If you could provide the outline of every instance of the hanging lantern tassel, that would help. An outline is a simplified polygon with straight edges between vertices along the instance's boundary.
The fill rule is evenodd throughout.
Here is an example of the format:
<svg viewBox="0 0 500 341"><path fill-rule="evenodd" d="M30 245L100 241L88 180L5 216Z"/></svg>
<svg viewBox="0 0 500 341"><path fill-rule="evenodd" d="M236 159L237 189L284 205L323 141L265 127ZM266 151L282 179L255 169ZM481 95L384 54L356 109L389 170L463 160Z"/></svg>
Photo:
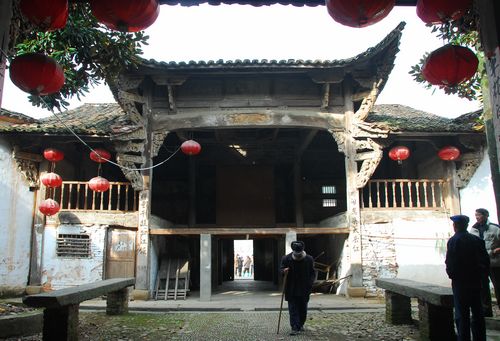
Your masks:
<svg viewBox="0 0 500 341"><path fill-rule="evenodd" d="M89 187L92 191L99 192L104 192L109 190L110 186L110 184L108 180L100 176L99 176L92 178L88 183Z"/></svg>
<svg viewBox="0 0 500 341"><path fill-rule="evenodd" d="M39 211L43 214L47 216L51 216L59 212L60 208L60 206L58 202L54 200L49 198L50 199L46 199L40 203L39 207Z"/></svg>
<svg viewBox="0 0 500 341"><path fill-rule="evenodd" d="M456 45L448 44L432 52L427 58L422 68L422 75L425 80L434 85L445 87L453 87L474 76L478 67L478 60L473 51L466 47Z"/></svg>
<svg viewBox="0 0 500 341"><path fill-rule="evenodd" d="M403 160L406 160L410 155L410 151L407 147L403 146L396 146L392 148L391 149L388 154L391 159L398 162L399 165L401 165Z"/></svg>
<svg viewBox="0 0 500 341"><path fill-rule="evenodd" d="M393 8L395 4L395 0L326 0L326 5L328 12L333 19L339 23L346 26L358 28L365 27L377 23L386 17Z"/></svg>
<svg viewBox="0 0 500 341"><path fill-rule="evenodd" d="M201 149L201 147L199 143L193 140L187 140L181 144L181 149L184 154L191 155L196 155L200 153Z"/></svg>
<svg viewBox="0 0 500 341"><path fill-rule="evenodd" d="M438 151L438 157L443 160L446 161L452 161L458 159L460 155L460 151L457 147L451 146L445 146Z"/></svg>

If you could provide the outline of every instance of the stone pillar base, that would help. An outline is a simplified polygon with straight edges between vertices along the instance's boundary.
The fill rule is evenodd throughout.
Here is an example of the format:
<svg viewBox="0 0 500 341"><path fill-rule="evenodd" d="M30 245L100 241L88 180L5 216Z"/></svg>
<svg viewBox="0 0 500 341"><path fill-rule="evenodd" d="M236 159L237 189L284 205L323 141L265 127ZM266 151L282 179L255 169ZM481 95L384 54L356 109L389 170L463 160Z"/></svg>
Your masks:
<svg viewBox="0 0 500 341"><path fill-rule="evenodd" d="M386 302L386 322L396 325L407 324L413 324L411 313L411 298L386 290L385 292Z"/></svg>
<svg viewBox="0 0 500 341"><path fill-rule="evenodd" d="M78 325L79 307L78 303L73 305L69 305L58 308L48 308L44 309L43 320L43 340L78 340Z"/></svg>
<svg viewBox="0 0 500 341"><path fill-rule="evenodd" d="M419 299L418 301L419 315L419 322L420 338L423 340L456 340L456 336L454 328L454 324L453 307L449 307L437 306Z"/></svg>
<svg viewBox="0 0 500 341"><path fill-rule="evenodd" d="M119 315L123 314L128 313L128 287L120 290L108 293L107 296L107 306L106 311L107 315Z"/></svg>
<svg viewBox="0 0 500 341"><path fill-rule="evenodd" d="M365 297L366 293L366 288L362 287L348 287L347 289L347 293L348 297Z"/></svg>
<svg viewBox="0 0 500 341"><path fill-rule="evenodd" d="M149 299L149 291L147 290L134 289L132 292L132 298L135 300L141 300L145 301Z"/></svg>
<svg viewBox="0 0 500 341"><path fill-rule="evenodd" d="M38 286L30 285L31 286L26 286L25 291L27 295L31 295L38 294L42 292L42 286Z"/></svg>

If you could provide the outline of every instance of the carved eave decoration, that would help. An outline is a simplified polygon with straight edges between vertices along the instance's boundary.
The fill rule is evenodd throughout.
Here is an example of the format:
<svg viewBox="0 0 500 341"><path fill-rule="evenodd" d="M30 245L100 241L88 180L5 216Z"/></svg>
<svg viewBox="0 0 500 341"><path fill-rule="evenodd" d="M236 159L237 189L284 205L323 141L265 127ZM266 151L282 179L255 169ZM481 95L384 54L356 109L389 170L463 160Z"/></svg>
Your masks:
<svg viewBox="0 0 500 341"><path fill-rule="evenodd" d="M14 147L14 150L12 156L16 164L18 169L24 177L28 183L30 188L39 188L39 163L43 161L43 159L40 155L36 154L28 153L24 152L20 152L18 147Z"/></svg>
<svg viewBox="0 0 500 341"><path fill-rule="evenodd" d="M463 188L467 186L482 161L484 157L484 151L483 147L484 139L477 135L475 136L460 136L459 139L460 143L473 151L461 155L460 160L456 163L457 167L456 172L456 186L459 188Z"/></svg>

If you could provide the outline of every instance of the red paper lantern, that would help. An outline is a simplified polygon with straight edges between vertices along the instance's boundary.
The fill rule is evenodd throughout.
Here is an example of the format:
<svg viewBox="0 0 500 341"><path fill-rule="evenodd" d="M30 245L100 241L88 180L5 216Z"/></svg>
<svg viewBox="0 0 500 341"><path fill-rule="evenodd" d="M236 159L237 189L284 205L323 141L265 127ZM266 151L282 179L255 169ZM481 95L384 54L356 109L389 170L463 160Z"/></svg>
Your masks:
<svg viewBox="0 0 500 341"><path fill-rule="evenodd" d="M159 14L160 8L158 0L91 0L90 3L92 13L97 19L100 22L111 29L121 31L135 32L143 30L152 25L156 20Z"/></svg>
<svg viewBox="0 0 500 341"><path fill-rule="evenodd" d="M61 151L54 148L48 148L44 150L43 155L45 159L51 162L56 162L60 161L64 159L64 153Z"/></svg>
<svg viewBox="0 0 500 341"><path fill-rule="evenodd" d="M60 187L62 184L62 178L58 174L51 172L49 173L47 173L42 176L41 179L42 184L48 187Z"/></svg>
<svg viewBox="0 0 500 341"><path fill-rule="evenodd" d="M468 48L456 45L448 44L432 52L427 58L422 68L422 75L430 84L441 86L455 86L472 77L476 73L478 66L478 60L474 52Z"/></svg>
<svg viewBox="0 0 500 341"><path fill-rule="evenodd" d="M53 59L41 53L26 53L15 58L10 65L10 77L13 83L22 90L33 95L47 95L59 92L64 84L65 80L64 72L60 65Z"/></svg>
<svg viewBox="0 0 500 341"><path fill-rule="evenodd" d="M460 151L457 147L451 146L445 146L438 151L438 157L443 160L448 161L452 161L458 159L460 155Z"/></svg>
<svg viewBox="0 0 500 341"><path fill-rule="evenodd" d="M39 211L43 214L47 216L51 216L59 212L60 208L59 203L56 201L52 199L46 199L40 203L39 207Z"/></svg>
<svg viewBox="0 0 500 341"><path fill-rule="evenodd" d="M393 8L395 4L395 0L326 0L326 6L329 14L334 20L344 25L352 27L365 27L377 23L387 16Z"/></svg>
<svg viewBox="0 0 500 341"><path fill-rule="evenodd" d="M430 24L445 23L449 21L453 21L461 18L472 6L472 0L417 0L416 10L417 14L423 22Z"/></svg>
<svg viewBox="0 0 500 341"><path fill-rule="evenodd" d="M20 0L19 6L22 13L28 20L42 30L47 31L57 30L63 28L66 24L68 16L68 0L52 0L48 1L44 0Z"/></svg>
<svg viewBox="0 0 500 341"><path fill-rule="evenodd" d="M410 155L410 151L407 147L403 146L395 146L389 151L388 156L393 160L399 162L397 163L402 163L402 161L407 159Z"/></svg>
<svg viewBox="0 0 500 341"><path fill-rule="evenodd" d="M102 163L104 163L111 159L111 154L107 150L99 148L97 148L90 152L90 159L95 162Z"/></svg>
<svg viewBox="0 0 500 341"><path fill-rule="evenodd" d="M88 184L90 189L96 192L103 192L107 191L110 187L110 184L108 180L102 177L98 176L93 178L88 182Z"/></svg>
<svg viewBox="0 0 500 341"><path fill-rule="evenodd" d="M191 155L196 155L200 153L201 149L201 147L199 143L193 140L187 140L181 144L181 149L184 154Z"/></svg>

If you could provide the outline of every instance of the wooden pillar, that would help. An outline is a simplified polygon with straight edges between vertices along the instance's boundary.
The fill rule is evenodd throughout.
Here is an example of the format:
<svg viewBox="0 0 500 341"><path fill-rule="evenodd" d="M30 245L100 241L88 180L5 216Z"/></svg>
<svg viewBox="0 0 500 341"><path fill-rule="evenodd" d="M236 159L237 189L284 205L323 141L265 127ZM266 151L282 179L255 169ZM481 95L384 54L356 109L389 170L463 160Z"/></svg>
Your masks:
<svg viewBox="0 0 500 341"><path fill-rule="evenodd" d="M201 234L200 237L200 301L211 301L212 275L212 243L210 234Z"/></svg>
<svg viewBox="0 0 500 341"><path fill-rule="evenodd" d="M0 48L4 51L0 53L0 108L2 104L3 91L5 74L6 66L6 60L5 56L3 52L7 51L9 43L11 18L12 14L12 0L2 0L0 3Z"/></svg>
<svg viewBox="0 0 500 341"><path fill-rule="evenodd" d="M349 283L348 294L351 296L364 296L365 292L363 288L361 232L360 225L360 218L359 195L356 178L358 173L356 159L356 144L353 133L354 107L352 97L352 81L348 78L343 82L344 98L345 132L345 140L344 144L346 177L347 222L350 230L348 239L350 266L350 273L352 276ZM352 286L353 290L349 290Z"/></svg>
<svg viewBox="0 0 500 341"><path fill-rule="evenodd" d="M455 162L446 162L446 177L448 181L445 185L445 189L444 198L446 205L450 212L450 215L454 215L462 213L461 212L459 194L459 189L457 186L457 180L456 167Z"/></svg>
<svg viewBox="0 0 500 341"><path fill-rule="evenodd" d="M486 57L485 62L487 78L483 83L489 91L483 91L484 103L484 117L487 136L488 148L488 153L490 160L491 173L495 196L496 196L497 217L500 221L500 125L500 4L498 0L476 0L479 16L481 44L485 52Z"/></svg>
<svg viewBox="0 0 500 341"><path fill-rule="evenodd" d="M295 160L294 165L293 171L294 181L294 190L296 225L298 227L303 227L304 225L303 211L302 202L302 186L301 171L300 160Z"/></svg>
<svg viewBox="0 0 500 341"><path fill-rule="evenodd" d="M151 213L151 195L152 169L147 169L153 165L152 159L153 151L153 135L151 121L151 115L152 93L153 88L151 83L144 86L144 92L146 100L143 106L143 114L145 121L146 137L145 146L143 154L145 162L142 165L143 170L141 172L143 183L143 189L139 194L139 207L138 214L139 218L138 229L138 244L136 262L136 278L134 294L135 299L147 300L149 298L150 260L150 244L149 229Z"/></svg>
<svg viewBox="0 0 500 341"><path fill-rule="evenodd" d="M196 162L194 157L189 157L189 201L188 224L189 227L194 227L196 223Z"/></svg>

